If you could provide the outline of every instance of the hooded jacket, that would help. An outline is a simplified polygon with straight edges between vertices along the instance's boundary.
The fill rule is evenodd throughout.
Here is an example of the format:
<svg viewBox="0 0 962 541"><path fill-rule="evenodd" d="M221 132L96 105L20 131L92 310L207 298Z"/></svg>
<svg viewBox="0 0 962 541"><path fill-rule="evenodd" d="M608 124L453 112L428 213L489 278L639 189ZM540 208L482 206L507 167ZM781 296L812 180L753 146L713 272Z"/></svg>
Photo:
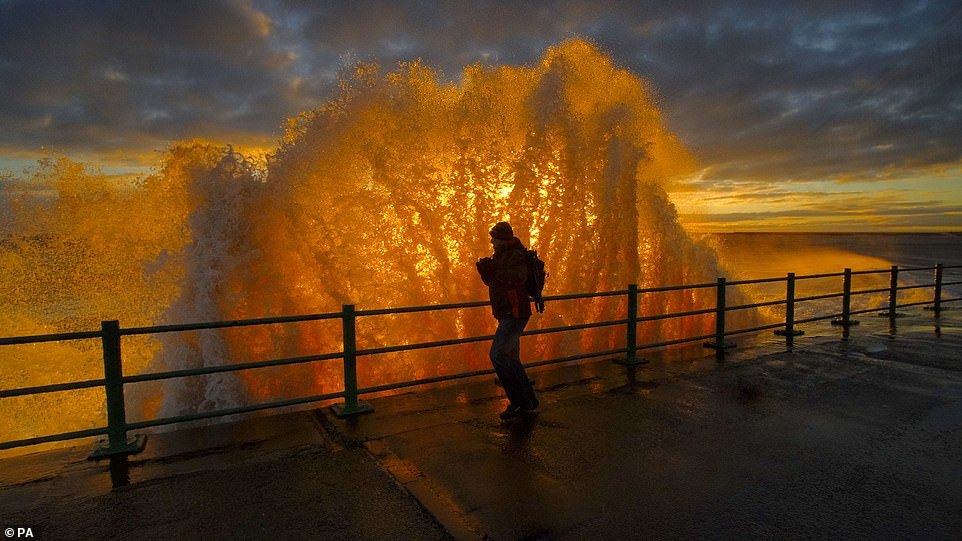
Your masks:
<svg viewBox="0 0 962 541"><path fill-rule="evenodd" d="M482 280L489 288L489 293L494 317L498 319L507 318L522 319L532 315L526 284L528 270L525 255L525 248L517 237L513 237L507 244L495 249L494 257L482 259L477 266Z"/></svg>

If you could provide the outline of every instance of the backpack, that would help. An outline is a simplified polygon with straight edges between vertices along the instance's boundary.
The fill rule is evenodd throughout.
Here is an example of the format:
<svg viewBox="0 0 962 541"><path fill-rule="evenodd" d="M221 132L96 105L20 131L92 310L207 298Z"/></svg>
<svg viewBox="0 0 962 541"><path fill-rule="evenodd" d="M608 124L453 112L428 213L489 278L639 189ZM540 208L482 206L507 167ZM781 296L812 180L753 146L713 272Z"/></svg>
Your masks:
<svg viewBox="0 0 962 541"><path fill-rule="evenodd" d="M544 313L544 302L542 294L548 273L545 270L545 264L538 256L536 250L525 250L525 257L527 268L527 279L525 284L528 294L533 300L538 313Z"/></svg>

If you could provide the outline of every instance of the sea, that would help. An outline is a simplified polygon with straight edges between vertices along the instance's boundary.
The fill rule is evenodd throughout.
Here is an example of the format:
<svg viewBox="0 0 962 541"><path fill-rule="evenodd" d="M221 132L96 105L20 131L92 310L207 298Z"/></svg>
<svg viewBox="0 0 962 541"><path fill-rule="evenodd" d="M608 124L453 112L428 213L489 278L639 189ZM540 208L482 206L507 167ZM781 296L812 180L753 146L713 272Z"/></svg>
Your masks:
<svg viewBox="0 0 962 541"><path fill-rule="evenodd" d="M935 299L935 265L943 265L941 298L947 307L962 305L952 300L962 298L962 233L715 233L702 235L700 239L714 247L726 278L730 280L751 280L786 276L790 271L798 276L841 273L847 268L856 273L852 278L851 310L886 309L890 301L889 294L893 265L898 267L898 286L912 288L898 291L896 298L898 304L918 304L905 310L920 312ZM796 281L796 298L839 293L843 288L843 278L838 276L816 279L800 279ZM795 308L797 320L841 313L841 299L837 297L798 303ZM786 298L786 284L781 282L741 286L754 302L774 301ZM780 307L761 310L767 321L777 321L784 316L784 310ZM859 271L882 271L877 273L863 274Z"/></svg>
<svg viewBox="0 0 962 541"><path fill-rule="evenodd" d="M904 267L929 267L940 263L947 266L962 265L962 233L739 233L708 233L701 236L715 248L722 263L734 278L744 279L783 275L787 273L810 274L841 271L847 267L857 270L888 268L893 265Z"/></svg>

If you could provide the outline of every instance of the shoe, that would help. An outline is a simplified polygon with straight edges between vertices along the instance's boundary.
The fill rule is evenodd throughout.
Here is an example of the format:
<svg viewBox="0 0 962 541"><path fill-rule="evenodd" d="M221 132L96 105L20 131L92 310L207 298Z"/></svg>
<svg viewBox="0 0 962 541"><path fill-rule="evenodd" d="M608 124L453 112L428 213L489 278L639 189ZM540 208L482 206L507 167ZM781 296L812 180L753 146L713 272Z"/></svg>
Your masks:
<svg viewBox="0 0 962 541"><path fill-rule="evenodd" d="M528 398L530 403L525 409L523 407L524 411L534 411L539 407L540 403L538 399L533 395Z"/></svg>
<svg viewBox="0 0 962 541"><path fill-rule="evenodd" d="M524 410L519 406L514 405L510 404L504 411L499 414L499 419L506 420L514 418L522 414Z"/></svg>

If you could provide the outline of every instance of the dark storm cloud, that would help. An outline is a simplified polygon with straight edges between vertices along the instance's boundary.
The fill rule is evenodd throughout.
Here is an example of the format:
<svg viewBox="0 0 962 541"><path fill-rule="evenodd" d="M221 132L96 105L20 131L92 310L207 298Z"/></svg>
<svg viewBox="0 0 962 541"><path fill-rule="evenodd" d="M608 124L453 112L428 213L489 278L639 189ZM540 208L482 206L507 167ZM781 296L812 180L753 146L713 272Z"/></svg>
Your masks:
<svg viewBox="0 0 962 541"><path fill-rule="evenodd" d="M244 3L171 1L149 3L64 1L60 2L16 2L0 4L0 122L0 144L6 147L52 145L66 149L142 149L160 146L169 139L220 132L247 131L268 131L277 125L290 103L258 102L261 96L277 94L284 87L283 70L291 59L268 46L273 26L266 16Z"/></svg>
<svg viewBox="0 0 962 541"><path fill-rule="evenodd" d="M286 4L304 13L304 34L318 50L351 51L390 62L420 56L452 78L462 65L476 61L516 64L535 61L547 45L569 37L585 36L611 52L617 62L654 82L672 126L697 153L713 177L763 180L836 178L843 179L896 178L907 169L958 162L962 155L954 141L962 131L962 23L957 2L801 2L778 4L770 2L553 2L449 2L442 5L419 2L377 3L365 2L315 7L294 2Z"/></svg>
<svg viewBox="0 0 962 541"><path fill-rule="evenodd" d="M622 33L614 56L627 58L636 71L652 78L674 125L710 169L708 175L716 178L797 179L848 177L871 178L897 175L894 169L958 161L961 153L953 142L962 131L960 64L962 60L962 35L958 4L930 2L900 3L809 2L780 5L728 2L716 9L704 6L684 14L658 15L647 26L650 38L643 43L634 39L624 23L613 22L610 34Z"/></svg>
<svg viewBox="0 0 962 541"><path fill-rule="evenodd" d="M353 60L375 59L385 65L420 57L455 80L462 66L473 63L521 64L536 62L548 45L573 37L587 37L612 54L617 63L652 81L672 128L700 157L709 178L758 180L895 178L911 169L958 163L962 155L956 141L962 132L962 20L959 3L950 0L764 2L545 1L541 2L450 1L314 2L305 0L216 1L212 2L0 2L0 146L23 148L43 144L108 149L155 147L172 138L229 134L272 135L283 118L326 101L339 67Z"/></svg>

